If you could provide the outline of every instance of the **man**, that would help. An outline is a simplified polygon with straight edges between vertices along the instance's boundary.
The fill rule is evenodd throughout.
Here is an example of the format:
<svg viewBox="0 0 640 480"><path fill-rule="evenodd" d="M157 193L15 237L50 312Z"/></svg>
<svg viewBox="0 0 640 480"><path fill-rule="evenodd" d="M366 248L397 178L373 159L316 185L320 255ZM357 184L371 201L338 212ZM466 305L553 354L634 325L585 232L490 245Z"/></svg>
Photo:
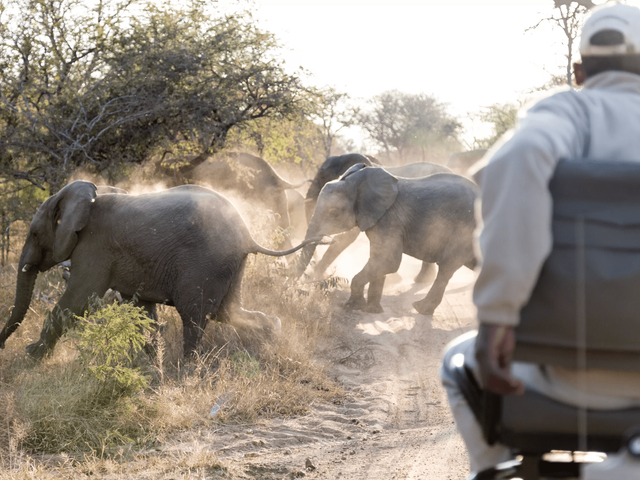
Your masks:
<svg viewBox="0 0 640 480"><path fill-rule="evenodd" d="M501 445L490 446L483 440L480 427L447 366L457 353L462 353L483 388L502 394L522 394L524 385L560 402L594 408L611 409L640 405L640 375L635 374L587 369L589 390L581 390L576 370L516 362L512 364L511 357L515 345L514 328L519 322L519 313L530 297L542 266L552 247L552 201L548 183L560 159L576 159L640 161L640 9L611 2L594 9L583 27L580 48L582 64L575 74L579 81L584 74L584 88L580 91L567 90L545 98L523 112L515 128L488 152L485 166L474 175L481 188L481 217L478 244L482 259L482 265L474 290L474 301L478 308L479 329L477 337L471 332L454 341L445 354L441 375L457 425L468 449L472 472L478 472L510 458L509 450Z"/></svg>

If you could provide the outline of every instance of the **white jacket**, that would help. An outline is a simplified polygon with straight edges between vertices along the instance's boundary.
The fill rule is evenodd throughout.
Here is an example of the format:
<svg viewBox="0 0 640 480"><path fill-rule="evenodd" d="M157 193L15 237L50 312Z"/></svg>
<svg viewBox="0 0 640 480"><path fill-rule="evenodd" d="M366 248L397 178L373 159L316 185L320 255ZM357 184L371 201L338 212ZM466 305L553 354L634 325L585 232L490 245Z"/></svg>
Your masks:
<svg viewBox="0 0 640 480"><path fill-rule="evenodd" d="M515 128L506 134L487 154L484 167L474 176L481 189L481 209L483 225L478 228L478 244L482 261L482 266L474 288L474 302L478 308L478 317L481 322L510 325L519 324L519 312L530 296L543 263L551 250L552 242L551 221L553 203L547 186L560 159L586 158L595 160L640 161L640 75L611 71L599 74L587 80L582 91L565 91L554 94L536 103L522 113Z"/></svg>

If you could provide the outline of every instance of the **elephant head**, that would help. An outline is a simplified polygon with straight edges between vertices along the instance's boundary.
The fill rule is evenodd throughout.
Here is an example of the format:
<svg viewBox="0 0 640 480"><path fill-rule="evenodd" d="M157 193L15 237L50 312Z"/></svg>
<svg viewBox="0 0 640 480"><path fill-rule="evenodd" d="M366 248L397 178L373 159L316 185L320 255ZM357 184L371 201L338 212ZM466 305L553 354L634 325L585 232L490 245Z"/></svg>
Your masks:
<svg viewBox="0 0 640 480"><path fill-rule="evenodd" d="M49 198L41 205L31 223L19 261L15 301L11 316L0 333L0 348L4 348L5 341L20 325L28 309L38 272L43 272L68 259L76 245L78 238L77 234L89 221L90 208L96 197L96 185L83 181L74 181Z"/></svg>
<svg viewBox="0 0 640 480"><path fill-rule="evenodd" d="M369 168L364 164L356 164L346 171L339 180L328 182L321 191L306 234L307 239L341 233L349 230L357 226L361 231L365 231L373 227L394 203L398 195L397 178L381 168ZM301 275L307 267L314 252L316 245L309 245L304 247L299 262L297 274Z"/></svg>
<svg viewBox="0 0 640 480"><path fill-rule="evenodd" d="M357 164L363 164L367 166L380 165L378 160L373 157L354 153L337 156L328 157L318 170L308 189L305 201L305 210L307 222L311 221L320 191L329 182L337 179L347 171L351 167Z"/></svg>

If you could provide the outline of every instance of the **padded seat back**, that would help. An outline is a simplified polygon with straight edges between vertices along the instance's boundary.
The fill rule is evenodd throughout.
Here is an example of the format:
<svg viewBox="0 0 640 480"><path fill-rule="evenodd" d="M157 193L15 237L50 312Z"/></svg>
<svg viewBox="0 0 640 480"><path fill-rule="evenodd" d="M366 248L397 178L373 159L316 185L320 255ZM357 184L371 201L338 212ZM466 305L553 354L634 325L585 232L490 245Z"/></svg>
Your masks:
<svg viewBox="0 0 640 480"><path fill-rule="evenodd" d="M553 201L553 248L543 267L529 301L521 311L521 323L516 329L516 348L514 354L516 360L578 368L579 326L584 327L584 340L586 348L586 368L640 371L640 164L635 162L592 161L582 160L560 160L549 186Z"/></svg>

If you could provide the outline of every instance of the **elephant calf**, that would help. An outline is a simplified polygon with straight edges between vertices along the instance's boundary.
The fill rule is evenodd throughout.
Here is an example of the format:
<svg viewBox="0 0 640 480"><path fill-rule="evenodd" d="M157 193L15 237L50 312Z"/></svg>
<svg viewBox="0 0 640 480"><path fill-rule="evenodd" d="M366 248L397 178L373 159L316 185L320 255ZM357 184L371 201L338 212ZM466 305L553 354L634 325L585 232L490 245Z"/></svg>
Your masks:
<svg viewBox="0 0 640 480"><path fill-rule="evenodd" d="M305 202L306 215L308 222L312 218L320 191L328 181L336 180L354 165L361 163L370 167L382 167L373 157L357 154L345 154L345 155L329 157L320 167L310 185ZM356 240L360 232L357 227L349 231L337 236L332 244L315 266L314 276L318 278L322 276L326 270L346 248ZM442 165L426 162L420 162L397 167L384 167L391 174L398 177L415 178L427 176L436 173L453 173L451 169ZM416 283L422 283L429 277L432 264L425 262L415 279Z"/></svg>
<svg viewBox="0 0 640 480"><path fill-rule="evenodd" d="M474 203L477 193L476 184L457 174L441 173L414 179L396 177L383 169L367 167L362 163L352 167L338 180L327 183L322 190L307 232L307 238L323 235L334 235L356 227L365 232L370 241L370 258L363 269L351 281L351 295L346 306L375 313L383 312L380 302L386 275L398 271L403 253L424 261L437 263L439 267L438 275L426 298L413 304L420 314L431 315L442 300L446 286L452 275L463 265L473 269L475 265L472 237L475 226ZM300 260L300 275L309 262L316 246L306 246ZM369 282L368 297L365 303L364 288Z"/></svg>
<svg viewBox="0 0 640 480"><path fill-rule="evenodd" d="M15 304L10 317L0 334L0 348L4 348L5 341L20 325L28 309L37 275L66 260L71 260L74 269L65 291L45 320L39 341L27 347L27 353L36 358L41 358L52 350L71 318L69 314L82 315L92 294L102 296L109 288L119 291L125 299L134 297L154 317L156 303L175 306L183 321L185 356L194 353L209 318L217 316L222 322L234 316L260 323L264 329L279 328L279 320L259 312L245 311L241 306L241 282L248 252L277 256L291 254L309 242L287 251L279 252L263 248L253 240L243 220L233 205L223 196L208 188L188 185L145 195L110 194L98 195L95 184L76 180L42 203L33 219L20 257Z"/></svg>

